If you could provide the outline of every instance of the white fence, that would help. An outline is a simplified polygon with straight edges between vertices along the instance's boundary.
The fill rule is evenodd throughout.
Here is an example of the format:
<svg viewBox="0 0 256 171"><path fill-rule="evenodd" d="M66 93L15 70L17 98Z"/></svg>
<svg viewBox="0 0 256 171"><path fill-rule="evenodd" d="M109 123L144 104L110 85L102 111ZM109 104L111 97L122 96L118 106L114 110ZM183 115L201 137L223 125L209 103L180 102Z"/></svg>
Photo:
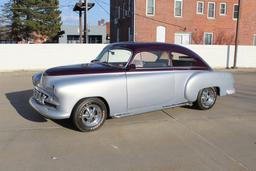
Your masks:
<svg viewBox="0 0 256 171"><path fill-rule="evenodd" d="M106 45L102 44L92 44L88 45L80 44L0 44L0 71L26 70L40 70L56 66L60 66L65 65L83 63L87 63L96 57L99 53Z"/></svg>
<svg viewBox="0 0 256 171"><path fill-rule="evenodd" d="M234 52L235 48L234 46L218 45L190 45L185 47L191 49L197 53L208 63L213 67L216 68L221 68L232 67L234 64ZM256 66L256 46L239 46L238 48L237 61L237 67L246 68L255 68Z"/></svg>
<svg viewBox="0 0 256 171"><path fill-rule="evenodd" d="M100 44L40 44L42 45L34 44L26 44L22 45L14 44L0 44L0 71L27 70L40 70L56 66L83 63L87 63L94 59L106 45ZM229 67L233 66L234 56L234 46L231 46L229 51L227 46L215 45L211 46L201 45L190 45L185 47L187 47L195 51L207 61L212 67L217 68L222 68ZM239 46L238 52L237 67L256 67L256 47L248 46Z"/></svg>

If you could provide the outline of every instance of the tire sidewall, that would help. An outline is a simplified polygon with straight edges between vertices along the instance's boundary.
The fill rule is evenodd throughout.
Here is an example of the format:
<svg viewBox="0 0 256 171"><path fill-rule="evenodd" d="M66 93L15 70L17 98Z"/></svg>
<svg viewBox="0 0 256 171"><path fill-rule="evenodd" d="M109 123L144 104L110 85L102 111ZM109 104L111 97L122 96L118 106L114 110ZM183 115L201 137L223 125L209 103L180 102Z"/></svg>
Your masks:
<svg viewBox="0 0 256 171"><path fill-rule="evenodd" d="M100 128L104 123L107 117L107 110L106 106L104 102L97 98L88 98L90 99L85 99L80 101L76 106L74 109L72 116L74 126L80 131L83 132L88 132L96 130ZM99 123L95 126L91 127L87 127L87 126L83 124L82 120L80 118L80 113L83 107L89 104L94 104L99 106L102 112L102 117Z"/></svg>
<svg viewBox="0 0 256 171"><path fill-rule="evenodd" d="M217 100L217 93L215 89L216 88L205 88L201 90L200 91L197 98L197 107L202 110L208 110L212 108L215 104ZM202 103L201 99L203 91L207 89L212 90L214 92L214 96L215 98L214 102L211 106L207 107L205 107Z"/></svg>

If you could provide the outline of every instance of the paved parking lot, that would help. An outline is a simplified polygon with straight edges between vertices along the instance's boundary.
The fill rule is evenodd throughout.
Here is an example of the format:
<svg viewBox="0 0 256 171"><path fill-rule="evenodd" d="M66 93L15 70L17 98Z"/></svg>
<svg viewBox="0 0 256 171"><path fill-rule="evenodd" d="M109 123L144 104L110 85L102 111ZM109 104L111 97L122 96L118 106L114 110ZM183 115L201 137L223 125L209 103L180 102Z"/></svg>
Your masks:
<svg viewBox="0 0 256 171"><path fill-rule="evenodd" d="M256 170L256 72L235 72L237 94L232 96L220 98L215 107L209 111L201 111L185 108L178 108L119 119L109 119L100 130L90 133L81 133L76 131L69 125L68 121L52 121L43 118L29 106L28 100L31 95L31 72L20 72L18 73L0 73L0 170L78 170L114 170L118 171L123 170L181 171L185 170L204 171L231 171Z"/></svg>

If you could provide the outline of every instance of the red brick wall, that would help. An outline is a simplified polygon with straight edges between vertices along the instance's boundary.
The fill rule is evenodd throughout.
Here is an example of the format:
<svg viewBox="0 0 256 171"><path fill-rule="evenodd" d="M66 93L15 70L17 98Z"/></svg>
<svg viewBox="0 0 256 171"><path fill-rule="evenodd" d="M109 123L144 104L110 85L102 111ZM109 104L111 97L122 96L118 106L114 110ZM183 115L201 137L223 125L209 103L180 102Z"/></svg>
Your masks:
<svg viewBox="0 0 256 171"><path fill-rule="evenodd" d="M240 29L240 44L251 45L253 44L253 34L256 34L256 0L241 0L241 12Z"/></svg>
<svg viewBox="0 0 256 171"><path fill-rule="evenodd" d="M146 0L136 0L136 41L145 41L149 42L156 41L156 26L162 26L166 27L166 41L170 43L174 43L174 32L188 32L192 34L192 43L203 44L203 32L214 32L214 44L234 44L234 38L235 34L236 22L233 18L233 6L238 0L210 0L204 0L204 15L197 15L196 10L197 0L183 0L183 17L174 17L174 0L156 0L156 11L155 16L151 17L146 16ZM240 43L246 45L252 45L252 38L256 31L256 0L244 0L241 7ZM215 2L216 6L215 15L215 19L207 19L208 6L208 2ZM220 10L219 10L221 2L227 2L227 16L219 16Z"/></svg>

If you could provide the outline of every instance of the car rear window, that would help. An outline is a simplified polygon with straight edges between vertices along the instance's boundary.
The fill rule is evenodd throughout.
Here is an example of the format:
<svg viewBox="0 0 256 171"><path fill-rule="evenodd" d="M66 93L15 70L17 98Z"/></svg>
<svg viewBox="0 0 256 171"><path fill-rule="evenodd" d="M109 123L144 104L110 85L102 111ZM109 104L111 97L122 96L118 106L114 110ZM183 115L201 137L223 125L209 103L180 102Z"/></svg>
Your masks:
<svg viewBox="0 0 256 171"><path fill-rule="evenodd" d="M189 54L182 53L178 52L173 52L171 53L172 63L174 67L199 67L203 66L203 62L198 59Z"/></svg>

